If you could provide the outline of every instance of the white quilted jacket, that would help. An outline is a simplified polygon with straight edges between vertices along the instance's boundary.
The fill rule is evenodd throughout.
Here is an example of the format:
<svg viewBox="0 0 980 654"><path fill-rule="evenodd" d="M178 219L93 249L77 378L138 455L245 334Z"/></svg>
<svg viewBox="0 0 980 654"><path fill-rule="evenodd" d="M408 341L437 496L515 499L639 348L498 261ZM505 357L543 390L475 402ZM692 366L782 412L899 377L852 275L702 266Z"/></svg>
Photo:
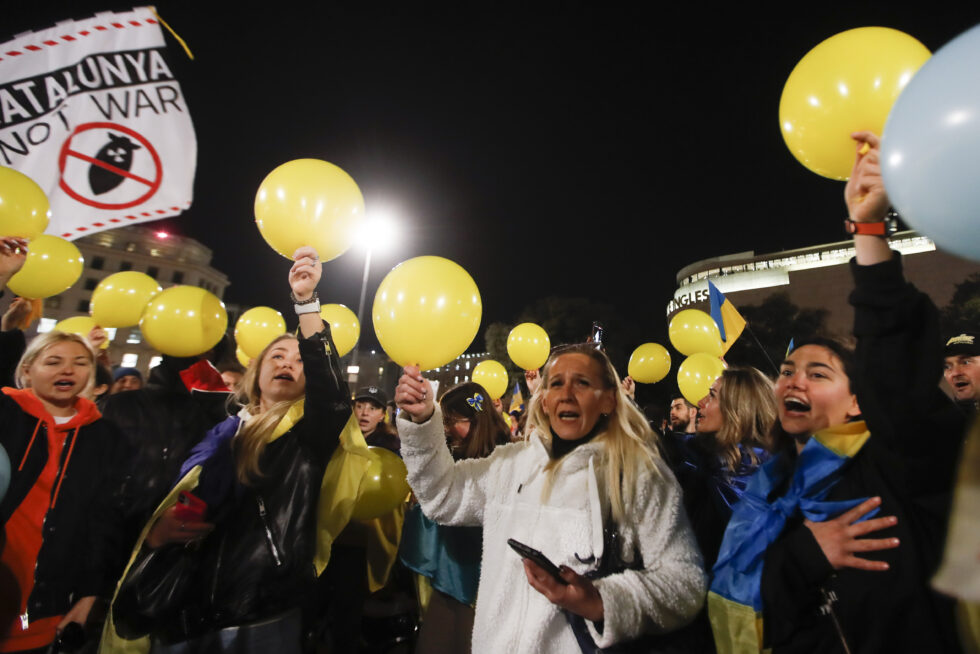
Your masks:
<svg viewBox="0 0 980 654"><path fill-rule="evenodd" d="M570 627L559 609L528 585L520 558L505 542L511 537L541 551L557 565L565 565L582 574L593 568L601 554L604 496L595 471L601 468L605 446L595 440L575 448L558 468L549 498L542 503L543 469L549 460L548 445L535 434L529 442L498 446L488 458L454 462L446 446L439 407L427 423L415 424L400 417L401 453L408 469L408 480L427 517L443 525L483 525L483 554L472 647L474 653L512 654L553 652L575 654L580 651ZM602 635L588 622L597 644L602 648L648 631L667 631L686 624L700 609L707 591L701 557L682 506L679 486L666 466L658 461L656 471L640 473L633 501L625 506L630 524L620 525L625 559L629 560L637 543L646 568L612 575L595 582L603 600L605 616Z"/></svg>

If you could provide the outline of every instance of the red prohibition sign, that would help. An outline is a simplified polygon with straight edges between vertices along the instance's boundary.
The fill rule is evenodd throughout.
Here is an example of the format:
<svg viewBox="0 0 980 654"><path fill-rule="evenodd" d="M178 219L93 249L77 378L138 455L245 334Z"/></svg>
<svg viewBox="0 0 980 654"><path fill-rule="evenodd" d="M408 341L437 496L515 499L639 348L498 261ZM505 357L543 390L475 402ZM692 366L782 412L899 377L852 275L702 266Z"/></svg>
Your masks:
<svg viewBox="0 0 980 654"><path fill-rule="evenodd" d="M143 203L155 194L162 182L163 172L161 159L153 146L145 137L133 130L124 126L107 122L92 122L78 125L62 146L59 156L58 163L60 176L59 185L64 192L77 201L86 205L101 209L116 210L129 208ZM93 129L108 129L123 133L137 140L149 153L153 160L156 173L155 179L150 180L74 150L70 148L73 138L81 133ZM66 183L64 174L68 156L72 156L149 187L148 191L133 201L122 203L102 203L79 194Z"/></svg>

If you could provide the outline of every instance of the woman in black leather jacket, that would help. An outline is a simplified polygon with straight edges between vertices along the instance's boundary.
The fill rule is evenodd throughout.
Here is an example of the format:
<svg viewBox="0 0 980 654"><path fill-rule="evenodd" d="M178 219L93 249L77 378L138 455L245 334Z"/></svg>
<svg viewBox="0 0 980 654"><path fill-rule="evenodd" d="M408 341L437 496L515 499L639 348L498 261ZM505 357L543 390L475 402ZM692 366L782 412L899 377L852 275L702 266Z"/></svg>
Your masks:
<svg viewBox="0 0 980 654"><path fill-rule="evenodd" d="M197 483L192 494L207 503L206 521L180 517L179 508L173 506L158 515L114 602L114 622L118 634L128 639L150 632L153 652L230 652L273 651L282 654L301 651L304 611L310 608L315 578L314 558L317 551L317 518L325 469L339 443L338 436L351 416L350 396L326 326L320 318L314 289L320 277L320 263L311 247L298 249L289 279L299 315L301 338L285 335L272 342L252 364L242 382L244 410L214 428L185 462L177 489Z"/></svg>

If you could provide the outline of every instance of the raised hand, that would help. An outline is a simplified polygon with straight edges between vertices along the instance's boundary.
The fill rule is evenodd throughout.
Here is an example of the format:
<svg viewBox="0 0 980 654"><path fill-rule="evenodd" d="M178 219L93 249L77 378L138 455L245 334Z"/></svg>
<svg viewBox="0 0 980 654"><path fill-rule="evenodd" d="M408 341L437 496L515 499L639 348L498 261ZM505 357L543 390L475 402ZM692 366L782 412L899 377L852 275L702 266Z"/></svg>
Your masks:
<svg viewBox="0 0 980 654"><path fill-rule="evenodd" d="M4 284L17 272L21 269L26 259L28 243L26 239L11 237L0 237L0 280Z"/></svg>
<svg viewBox="0 0 980 654"><path fill-rule="evenodd" d="M857 553L877 551L899 547L899 538L868 539L859 537L896 525L898 519L893 516L881 517L860 522L856 521L881 504L881 497L873 497L834 519L821 522L804 521L805 526L810 529L814 537L830 564L836 569L847 567L871 571L884 571L889 569L887 562L870 560L855 555Z"/></svg>
<svg viewBox="0 0 980 654"><path fill-rule="evenodd" d="M525 370L525 378L530 394L533 395L540 386L542 380L539 372L537 369Z"/></svg>
<svg viewBox="0 0 980 654"><path fill-rule="evenodd" d="M7 310L0 319L0 330L5 331L9 331L22 328L26 319L30 316L32 309L32 305L31 301L25 298L17 297L12 301Z"/></svg>
<svg viewBox="0 0 980 654"><path fill-rule="evenodd" d="M593 622L601 621L605 615L601 596L591 581L565 566L559 568L561 576L567 583L563 585L557 581L546 571L529 559L523 559L524 569L530 585L554 604Z"/></svg>
<svg viewBox="0 0 980 654"><path fill-rule="evenodd" d="M304 246L296 250L293 256L294 263L289 272L289 283L294 296L298 300L307 300L312 296L320 280L322 272L322 264L315 249L309 246Z"/></svg>
<svg viewBox="0 0 980 654"><path fill-rule="evenodd" d="M434 414L434 401L431 384L421 376L417 366L406 366L395 390L395 401L397 406L410 416L413 422L420 423L427 421Z"/></svg>
<svg viewBox="0 0 980 654"><path fill-rule="evenodd" d="M103 344L108 340L108 336L105 330L101 327L97 325L91 329L86 338L90 346L98 353Z"/></svg>
<svg viewBox="0 0 980 654"><path fill-rule="evenodd" d="M880 156L880 142L877 136L871 132L863 131L850 134L857 143L857 150L855 162L848 182L845 188L845 199L851 219L856 222L878 222L884 218L890 205L881 175Z"/></svg>
<svg viewBox="0 0 980 654"><path fill-rule="evenodd" d="M621 385L624 392L631 400L635 397L635 382L629 375L621 380Z"/></svg>

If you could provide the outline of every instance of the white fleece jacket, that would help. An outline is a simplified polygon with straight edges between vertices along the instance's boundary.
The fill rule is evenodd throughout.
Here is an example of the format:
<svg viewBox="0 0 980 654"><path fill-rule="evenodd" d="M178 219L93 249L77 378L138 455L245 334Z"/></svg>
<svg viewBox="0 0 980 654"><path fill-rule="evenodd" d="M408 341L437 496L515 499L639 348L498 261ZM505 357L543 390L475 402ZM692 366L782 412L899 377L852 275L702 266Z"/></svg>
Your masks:
<svg viewBox="0 0 980 654"><path fill-rule="evenodd" d="M541 500L546 475L542 470L549 460L548 445L536 434L529 441L497 447L489 458L453 461L445 442L439 407L427 423L415 424L400 417L401 454L408 469L408 480L426 516L442 525L483 525L483 551L472 647L473 653L575 653L581 651L562 612L528 584L520 558L505 542L511 537L541 551L557 565L565 565L584 575L602 554L603 492L595 470L601 470L605 445L594 441L576 447L557 468L549 498ZM655 470L640 472L632 499L625 508L630 520L620 526L625 560L630 560L637 544L646 568L617 574L594 581L603 601L605 615L602 635L589 623L595 643L603 648L646 632L670 631L687 623L702 606L707 588L701 557L682 506L679 487L666 465L658 461Z"/></svg>

